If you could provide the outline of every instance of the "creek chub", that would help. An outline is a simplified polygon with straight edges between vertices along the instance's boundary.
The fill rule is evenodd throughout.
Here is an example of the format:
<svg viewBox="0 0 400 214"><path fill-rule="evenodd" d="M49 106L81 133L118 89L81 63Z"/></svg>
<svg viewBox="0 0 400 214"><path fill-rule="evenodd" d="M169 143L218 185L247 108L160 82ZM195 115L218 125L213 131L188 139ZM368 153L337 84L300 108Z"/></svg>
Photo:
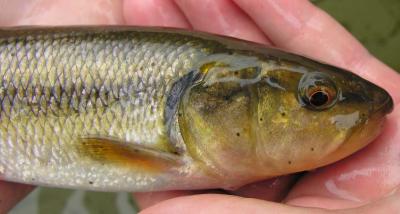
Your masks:
<svg viewBox="0 0 400 214"><path fill-rule="evenodd" d="M364 147L379 135L386 114L393 109L393 101L385 90L348 71L301 56L247 41L204 33L176 29L141 27L86 27L19 28L0 28L0 177L5 180L37 185L106 191L149 191L216 188L233 189L254 181L317 168L344 158Z"/></svg>

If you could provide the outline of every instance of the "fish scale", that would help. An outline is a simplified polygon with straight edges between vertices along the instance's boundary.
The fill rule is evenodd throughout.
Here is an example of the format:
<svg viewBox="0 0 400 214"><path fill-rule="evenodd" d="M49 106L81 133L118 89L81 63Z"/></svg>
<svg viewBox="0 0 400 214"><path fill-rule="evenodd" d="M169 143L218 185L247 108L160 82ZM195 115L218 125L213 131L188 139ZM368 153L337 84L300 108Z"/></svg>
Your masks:
<svg viewBox="0 0 400 214"><path fill-rule="evenodd" d="M173 82L190 70L193 59L204 55L199 49L181 41L179 37L170 39L166 42L158 42L168 35L160 35L149 38L141 32L126 32L122 34L115 32L92 32L50 33L43 31L34 35L0 38L0 75L3 77L0 84L2 105L0 129L0 156L16 156L19 162L11 162L6 159L0 160L0 164L6 172L13 173L6 175L25 181L35 177L35 173L19 173L22 165L37 168L57 166L57 170L67 170L69 163L79 161L79 155L74 150L73 146L81 137L92 136L103 136L115 138L125 142L154 146L162 139L167 138L164 123L164 101Z"/></svg>

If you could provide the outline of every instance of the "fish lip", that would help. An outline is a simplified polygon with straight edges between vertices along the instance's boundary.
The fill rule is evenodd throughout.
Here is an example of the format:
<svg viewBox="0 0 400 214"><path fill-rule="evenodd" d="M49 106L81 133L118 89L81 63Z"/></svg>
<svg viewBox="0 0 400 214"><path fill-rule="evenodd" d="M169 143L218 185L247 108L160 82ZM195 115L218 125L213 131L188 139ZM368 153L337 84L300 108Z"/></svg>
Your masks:
<svg viewBox="0 0 400 214"><path fill-rule="evenodd" d="M388 114L392 112L394 108L394 105L393 100L390 96L389 94L389 96L385 101L382 108L383 108L384 111L382 111L386 114Z"/></svg>
<svg viewBox="0 0 400 214"><path fill-rule="evenodd" d="M374 113L378 112L382 112L384 114L389 114L393 111L394 105L393 100L390 95L386 92L385 98L383 102L379 102L374 103Z"/></svg>

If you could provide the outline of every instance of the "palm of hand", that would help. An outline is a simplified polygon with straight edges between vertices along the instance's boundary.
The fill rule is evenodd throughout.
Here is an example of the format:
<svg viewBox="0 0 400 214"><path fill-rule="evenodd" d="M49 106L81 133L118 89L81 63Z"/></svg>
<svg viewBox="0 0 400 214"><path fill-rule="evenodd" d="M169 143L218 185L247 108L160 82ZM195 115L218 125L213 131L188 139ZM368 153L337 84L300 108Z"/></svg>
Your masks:
<svg viewBox="0 0 400 214"><path fill-rule="evenodd" d="M141 1L129 0L112 2L103 0L93 2L76 0L72 1L62 0L54 1L38 0L25 3L21 0L5 5L0 3L3 13L0 14L0 25L24 25L41 24L45 25L72 24L117 24L169 26L194 29L228 35L275 46L328 62L353 71L388 90L394 98L395 106L393 113L389 115L383 134L371 145L357 154L335 164L306 174L289 191L289 185L294 179L289 176L244 187L231 194L262 199L277 200L285 196L284 203L292 205L333 209L353 207L366 205L358 209L380 209L381 212L400 209L393 198L384 198L384 196L395 189L400 183L400 134L398 130L400 111L396 104L400 102L400 86L396 83L400 80L400 76L370 55L352 36L327 15L313 6L308 1L270 0L227 0L209 1L179 0L163 0ZM222 209L228 209L240 212L251 210L261 212L271 210L286 212L306 212L307 210L265 201L224 195L204 194L171 199L147 210L151 212L163 210L163 212L196 211L203 206L207 206L207 212L218 212ZM9 183L0 182L3 190L0 194L0 199L6 199L7 203L0 204L0 210L5 210L18 200L19 196L26 194L28 187L21 185L16 187ZM159 201L183 195L191 195L197 192L177 192L152 193L151 199L146 193L135 194L142 207L147 207ZM20 193L10 189L21 189ZM76 11L80 11L79 15L73 16ZM382 199L375 203L369 203L378 199Z"/></svg>

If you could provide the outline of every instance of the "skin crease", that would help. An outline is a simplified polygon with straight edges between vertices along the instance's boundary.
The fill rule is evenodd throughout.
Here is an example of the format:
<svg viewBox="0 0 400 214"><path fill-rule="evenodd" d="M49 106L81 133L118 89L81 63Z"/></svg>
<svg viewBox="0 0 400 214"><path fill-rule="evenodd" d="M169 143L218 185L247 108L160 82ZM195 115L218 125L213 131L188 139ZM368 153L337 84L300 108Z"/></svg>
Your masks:
<svg viewBox="0 0 400 214"><path fill-rule="evenodd" d="M79 24L117 24L165 26L189 28L217 33L274 45L280 48L325 61L350 70L388 90L394 99L395 110L389 115L382 135L369 146L352 156L332 165L307 173L292 187L295 177L286 176L249 185L229 194L207 194L203 191L179 191L156 193L140 193L135 196L144 213L201 213L219 213L223 212L236 213L250 212L255 213L328 213L330 209L340 209L342 213L362 212L367 213L397 213L400 209L400 191L395 192L400 184L400 112L398 105L400 101L400 75L369 54L363 46L332 18L306 0L203 0L200 5L197 0L131 0L117 1L105 0L79 1L53 0L15 1L0 0L0 25L6 26L13 25L50 24L54 25ZM16 204L32 187L0 181L0 213L4 213ZM269 202L283 199L283 203ZM316 208L301 208L296 206Z"/></svg>

